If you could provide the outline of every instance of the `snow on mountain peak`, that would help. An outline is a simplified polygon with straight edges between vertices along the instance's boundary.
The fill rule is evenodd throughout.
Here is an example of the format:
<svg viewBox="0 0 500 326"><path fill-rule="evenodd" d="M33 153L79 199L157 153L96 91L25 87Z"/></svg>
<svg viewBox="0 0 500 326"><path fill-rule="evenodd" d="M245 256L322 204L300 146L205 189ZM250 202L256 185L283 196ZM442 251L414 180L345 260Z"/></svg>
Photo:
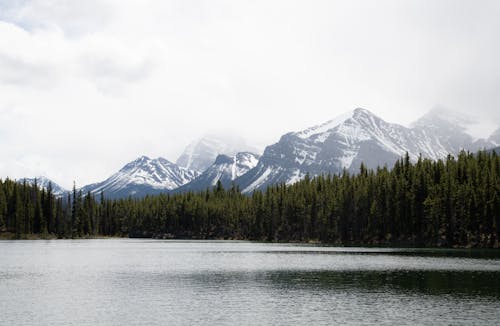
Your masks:
<svg viewBox="0 0 500 326"><path fill-rule="evenodd" d="M498 127L498 121L494 121L490 119L480 118L472 114L454 111L441 107L436 107L417 120L410 124L410 127L415 128L422 128L438 130L444 130L461 131L472 137L473 141L480 141L489 137Z"/></svg>
<svg viewBox="0 0 500 326"><path fill-rule="evenodd" d="M296 132L287 133L280 138L279 142L266 147L263 156L241 151L249 147L240 137L229 137L207 136L190 144L175 164L162 157L153 158L142 156L127 164L105 181L83 187L84 192L90 191L94 193L104 191L106 198L116 198L156 194L167 191L192 191L205 190L220 181L224 187L230 187L234 181L245 193L279 183L290 184L299 181L306 175L314 176L327 173L340 173L344 169L357 172L362 161L368 169L391 164L407 152L412 160L417 160L420 155L425 158L436 159L446 157L449 153L456 154L462 149L473 151L484 148L489 148L500 143L500 128L487 139L475 140L466 132L475 119L440 108L432 110L408 127L385 121L368 110L361 108L356 108L324 123ZM42 178L38 178L37 183L43 187Z"/></svg>
<svg viewBox="0 0 500 326"><path fill-rule="evenodd" d="M224 154L230 156L232 156L239 152L245 151L256 152L256 149L248 145L244 139L240 137L232 135L207 135L202 138L192 142L186 148L176 162L180 166L201 172L203 171L211 165L219 154Z"/></svg>
<svg viewBox="0 0 500 326"><path fill-rule="evenodd" d="M420 118L411 124L410 126L414 128L416 127L437 128L441 128L444 126L448 127L451 126L455 128L459 128L462 130L466 130L469 126L477 123L477 121L472 117L462 113L457 112L441 107L436 107L429 111Z"/></svg>
<svg viewBox="0 0 500 326"><path fill-rule="evenodd" d="M223 164L233 164L234 162L234 157L231 157L227 155L223 154L219 154L216 158L216 159L214 164L218 165Z"/></svg>
<svg viewBox="0 0 500 326"><path fill-rule="evenodd" d="M356 109L346 112L322 124L311 127L299 132L291 133L300 138L304 139L323 134L343 124L347 121L351 119L357 120L364 119L372 119L370 118L381 119L376 116L370 111L366 109L360 108L356 108ZM317 142L322 142L322 140L326 139L327 135L325 135L316 139Z"/></svg>
<svg viewBox="0 0 500 326"><path fill-rule="evenodd" d="M230 187L232 182L239 177L244 175L258 164L259 156L249 152L241 152L231 156L222 154L218 155L214 163L209 167L198 177L191 182L177 189L177 191L198 191L206 189L216 185L219 180L225 188Z"/></svg>
<svg viewBox="0 0 500 326"><path fill-rule="evenodd" d="M500 145L500 128L497 128L496 130L492 132L488 139L489 141L493 142L496 146Z"/></svg>
<svg viewBox="0 0 500 326"><path fill-rule="evenodd" d="M278 143L268 146L256 167L240 178L236 180L245 193L257 189L261 189L271 184L282 183L290 184L299 180L307 174L313 176L328 173L340 173L344 168L356 173L362 161L369 168L386 165L391 165L407 152L412 160L417 160L419 156L432 159L444 158L450 153L455 154L462 149L475 150L490 146L493 142L476 142L465 132L465 128L460 127L472 121L458 114L450 114L448 110L440 109L433 110L423 117L411 128L385 121L366 109L358 108L325 123L294 133L289 133L282 136Z"/></svg>
<svg viewBox="0 0 500 326"><path fill-rule="evenodd" d="M126 171L134 168L148 163L149 162L151 162L151 159L147 156L140 156L140 157L128 163L119 170L122 171Z"/></svg>
<svg viewBox="0 0 500 326"><path fill-rule="evenodd" d="M34 185L36 181L37 186L40 188L48 189L50 183L52 189L52 193L57 196L61 196L66 193L67 193L67 190L62 187L48 178L44 176L37 176L39 177L31 178L24 178L17 181L21 182L21 183L25 181L29 184Z"/></svg>
<svg viewBox="0 0 500 326"><path fill-rule="evenodd" d="M356 110L353 110L342 114L322 124L311 127L299 132L293 133L296 136L303 139L308 138L312 136L326 132L336 127L354 116Z"/></svg>
<svg viewBox="0 0 500 326"><path fill-rule="evenodd" d="M103 182L86 186L83 189L94 193L104 191L109 196L114 197L118 195L142 195L149 192L155 193L174 189L191 181L199 175L199 173L179 166L161 157L153 159L146 156L142 156L127 164L121 169Z"/></svg>

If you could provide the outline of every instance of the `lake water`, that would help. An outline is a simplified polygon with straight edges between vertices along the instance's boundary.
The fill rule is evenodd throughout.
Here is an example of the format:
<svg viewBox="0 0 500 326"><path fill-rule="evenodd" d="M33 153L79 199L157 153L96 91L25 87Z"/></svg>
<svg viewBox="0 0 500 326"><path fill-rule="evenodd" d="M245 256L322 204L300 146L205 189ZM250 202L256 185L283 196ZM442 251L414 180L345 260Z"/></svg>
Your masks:
<svg viewBox="0 0 500 326"><path fill-rule="evenodd" d="M224 241L175 241L111 239L102 240L6 241L0 241L0 325L265 325L500 325L500 251L345 248L291 244L272 244Z"/></svg>

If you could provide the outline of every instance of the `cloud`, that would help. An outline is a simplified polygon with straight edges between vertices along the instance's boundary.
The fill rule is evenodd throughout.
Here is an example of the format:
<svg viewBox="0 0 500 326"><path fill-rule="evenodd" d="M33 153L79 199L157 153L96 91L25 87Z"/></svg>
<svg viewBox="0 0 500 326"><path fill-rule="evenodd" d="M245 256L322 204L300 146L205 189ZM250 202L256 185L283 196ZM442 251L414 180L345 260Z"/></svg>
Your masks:
<svg viewBox="0 0 500 326"><path fill-rule="evenodd" d="M500 5L495 1L440 1L432 2L410 1L271 1L176 1L94 0L84 1L27 0L23 1L0 1L0 143L2 147L0 175L22 174L28 171L45 173L63 185L82 184L101 180L138 155L164 156L173 161L190 141L212 130L235 131L253 143L262 146L276 141L283 133L320 123L355 107L365 107L389 121L409 123L437 105L464 112L473 112L477 119L499 123L500 47L497 41L500 36ZM27 167L14 173L16 165Z"/></svg>
<svg viewBox="0 0 500 326"><path fill-rule="evenodd" d="M53 38L44 37L43 41L37 37L14 25L0 21L0 46L0 83L17 85L20 87L26 86L45 87L57 81L58 77L59 65L55 57L49 57L45 55L51 48L50 43L53 43Z"/></svg>
<svg viewBox="0 0 500 326"><path fill-rule="evenodd" d="M7 22L14 24L28 31L32 31L48 29L62 29L66 35L74 37L84 34L93 32L97 32L107 25L111 19L113 14L113 5L107 1L89 0L84 1L52 0L23 0L21 1L4 1L0 6L0 19Z"/></svg>

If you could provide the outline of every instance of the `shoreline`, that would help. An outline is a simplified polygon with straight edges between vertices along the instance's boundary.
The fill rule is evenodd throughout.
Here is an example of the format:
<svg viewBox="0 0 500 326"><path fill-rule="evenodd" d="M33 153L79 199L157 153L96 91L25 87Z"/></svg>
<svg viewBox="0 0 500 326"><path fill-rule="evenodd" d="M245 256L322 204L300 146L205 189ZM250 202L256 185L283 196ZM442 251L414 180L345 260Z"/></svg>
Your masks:
<svg viewBox="0 0 500 326"><path fill-rule="evenodd" d="M18 238L15 233L5 232L0 232L0 241L5 240L83 240L88 239L86 240L101 239L124 239L129 237L109 236L90 236L70 238L68 237L58 237L52 234L23 234Z"/></svg>
<svg viewBox="0 0 500 326"><path fill-rule="evenodd" d="M302 241L295 240L289 241L269 241L261 239L222 238L198 238L174 237L170 238L150 237L101 236L67 237L59 237L49 234L31 234L27 235L23 234L20 238L17 238L15 233L5 232L0 232L0 241L23 240L84 240L127 239L160 240L170 240L174 241L178 240L191 241L243 241L274 244L296 244L351 248L359 247L370 248L397 248L420 249L442 249L451 250L455 249L466 250L500 250L500 246L484 247L468 245L469 246L431 246L407 243L403 242L399 243L380 243L376 244L370 243L333 243L323 242L314 239Z"/></svg>

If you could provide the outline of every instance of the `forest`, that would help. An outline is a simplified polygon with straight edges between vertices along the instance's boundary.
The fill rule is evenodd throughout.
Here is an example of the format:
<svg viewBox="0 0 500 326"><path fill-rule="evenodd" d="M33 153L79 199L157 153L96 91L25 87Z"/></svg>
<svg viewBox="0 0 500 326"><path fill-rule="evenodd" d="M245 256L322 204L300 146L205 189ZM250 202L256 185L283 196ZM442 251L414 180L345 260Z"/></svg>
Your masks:
<svg viewBox="0 0 500 326"><path fill-rule="evenodd" d="M74 187L72 193L56 198L51 188L41 189L22 180L0 180L0 234L4 238L23 239L37 234L40 238L86 238L108 236L177 239L233 239L267 241L317 242L344 245L466 247L499 248L500 234L500 157L494 152L481 151L476 153L461 152L456 158L450 155L445 159L436 161L421 158L413 164L407 155L396 162L392 168L382 167L370 171L361 165L358 173L351 174L346 171L337 175L325 175L312 178L308 177L292 185L279 184L248 195L242 194L236 185L224 190L220 183L211 189L196 193L168 194L115 200L107 199L104 193L97 194L83 193Z"/></svg>

